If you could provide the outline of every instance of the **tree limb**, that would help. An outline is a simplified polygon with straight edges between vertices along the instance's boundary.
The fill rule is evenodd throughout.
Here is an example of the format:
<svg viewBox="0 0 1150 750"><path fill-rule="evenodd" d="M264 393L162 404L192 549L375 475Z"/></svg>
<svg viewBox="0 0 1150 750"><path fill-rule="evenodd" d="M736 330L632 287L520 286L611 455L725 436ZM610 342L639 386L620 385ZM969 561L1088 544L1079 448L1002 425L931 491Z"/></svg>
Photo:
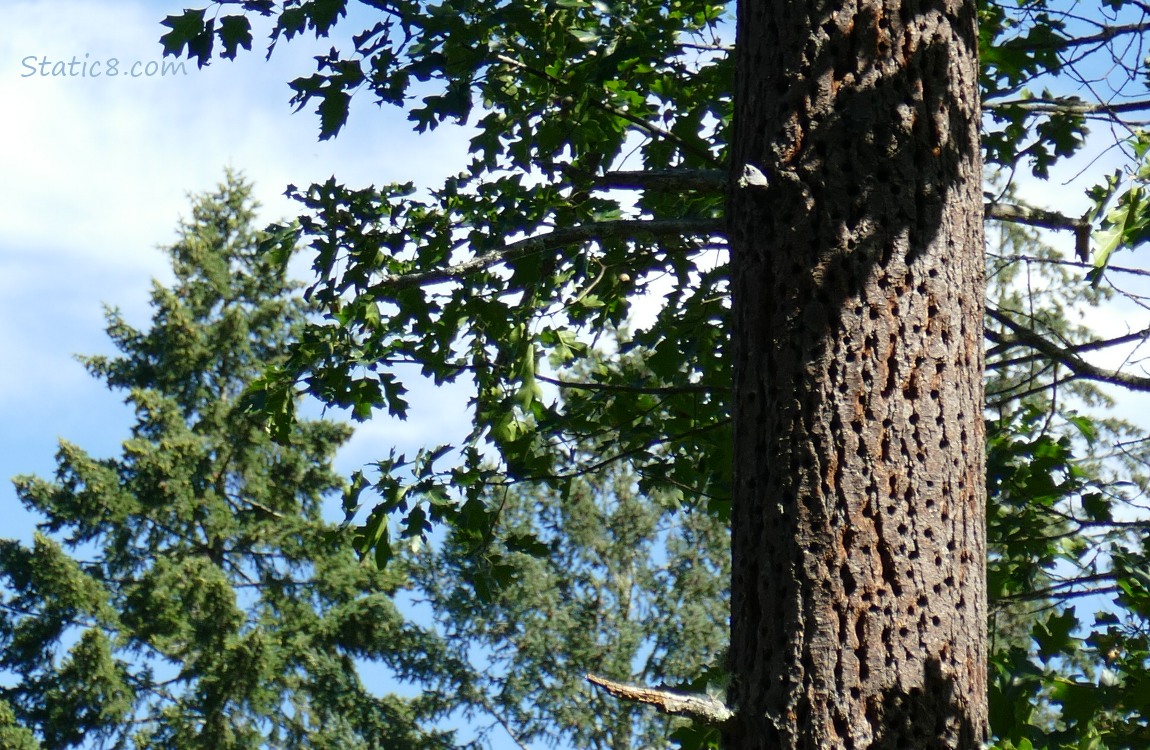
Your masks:
<svg viewBox="0 0 1150 750"><path fill-rule="evenodd" d="M1076 375L1093 380L1124 386L1133 390L1150 391L1150 377L1132 375L1095 366L1047 339L998 310L987 307L987 314L1010 330L1019 341L1055 361L1060 362Z"/></svg>
<svg viewBox="0 0 1150 750"><path fill-rule="evenodd" d="M584 678L614 697L629 701L651 705L663 713L687 717L697 722L714 726L722 725L734 717L734 712L722 702L715 698L705 694L695 694L628 684L614 681L587 673Z"/></svg>
<svg viewBox="0 0 1150 750"><path fill-rule="evenodd" d="M991 602L992 606L998 602L1011 601L1030 601L1051 598L1066 599L1110 592L1109 588L1096 589L1092 588L1073 590L1074 586L1083 586L1087 584L1114 581L1119 577L1119 571L1110 571L1061 581L1042 588L1030 591L1023 591L998 596L996 602Z"/></svg>
<svg viewBox="0 0 1150 750"><path fill-rule="evenodd" d="M535 253L589 241L641 237L711 236L725 234L725 219L693 218L692 219L652 220L635 219L598 222L560 229L512 242L501 248L449 266L420 272L388 275L381 279L379 286L390 289L403 289L460 279L471 273L505 262L513 261ZM727 174L721 170L673 170L665 170L608 172L597 181L600 189L622 188L643 189L723 191ZM1083 219L1076 219L1054 212L1009 204L993 203L985 207L984 214L986 218L1013 222L1053 229L1070 229L1076 233L1076 244L1079 257L1086 259L1091 225Z"/></svg>
<svg viewBox="0 0 1150 750"><path fill-rule="evenodd" d="M1023 224L1055 230L1072 230L1075 234L1076 255L1083 263L1089 259L1089 246L1092 224L1084 218L1075 219L1056 212L1012 204L988 203L984 209L984 218Z"/></svg>
<svg viewBox="0 0 1150 750"><path fill-rule="evenodd" d="M1146 23L1132 23L1119 25L1100 25L1100 29L1097 33L1070 38L1055 36L1050 40L1026 40L1025 48L1029 50L1062 50L1108 42L1120 36L1127 35L1141 35L1150 29ZM1019 40L1011 39L1006 44Z"/></svg>
<svg viewBox="0 0 1150 750"><path fill-rule="evenodd" d="M724 170L694 169L661 169L659 170L615 171L608 172L596 179L595 184L602 189L646 189L682 191L693 190L716 193L720 193L724 191L728 173Z"/></svg>
<svg viewBox="0 0 1150 750"><path fill-rule="evenodd" d="M1150 110L1150 100L1142 99L1111 103L1090 103L1077 98L1062 99L1033 97L1031 98L984 102L984 109L1014 109L1038 113L1091 115L1096 114L1103 114L1107 115Z"/></svg>
<svg viewBox="0 0 1150 750"><path fill-rule="evenodd" d="M616 462L634 455L648 453L656 446L672 443L730 424L730 417L696 427L689 430L659 439L653 439L643 444L613 454L594 463L566 473L543 476L529 477L514 480L507 483L512 484L520 482L535 482L553 479L558 480L570 479L592 474Z"/></svg>
<svg viewBox="0 0 1150 750"><path fill-rule="evenodd" d="M708 44L680 42L675 45L682 49L690 49L706 51L734 52L734 44Z"/></svg>
<svg viewBox="0 0 1150 750"><path fill-rule="evenodd" d="M991 256L1003 262L1019 262L1058 265L1089 270L1095 269L1094 264L1086 262L1072 261L1061 258L1028 256L1023 254L1000 255L991 253ZM1150 270L1109 264L1105 267L1109 277L1119 273L1138 276L1150 277Z"/></svg>
<svg viewBox="0 0 1150 750"><path fill-rule="evenodd" d="M656 237L721 234L725 232L725 221L721 219L698 218L673 220L618 220L592 223L556 230L546 234L529 237L508 244L501 248L449 266L421 272L384 276L379 285L389 289L403 289L459 279L471 273L491 267L500 263L513 261L535 253L590 241L620 238L631 238L643 236Z"/></svg>
<svg viewBox="0 0 1150 750"><path fill-rule="evenodd" d="M1077 354L1150 339L1150 327L1114 338L1097 340L1062 348L1062 352L1070 354ZM995 361L992 366L998 368L1029 363L1040 358L1040 355L1028 355L1007 360ZM987 338L993 342L1003 344L1002 352L1014 346L1025 345L1023 341L1004 339L1000 336L992 338L993 332L987 331Z"/></svg>
<svg viewBox="0 0 1150 750"><path fill-rule="evenodd" d="M678 393L721 393L730 391L730 387L693 384L673 386L639 386L620 384L567 381L542 375L536 374L536 379L559 387L580 390L649 394L660 395Z"/></svg>
<svg viewBox="0 0 1150 750"><path fill-rule="evenodd" d="M1056 378L1050 381L1031 385L1037 381L1037 377L1030 377L1025 382L1013 385L1009 387L993 391L987 391L986 406L987 410L998 410L1010 404L1046 391L1054 391L1065 385L1085 379L1075 373L1063 378ZM1043 367L1043 373L1049 370L1049 367Z"/></svg>

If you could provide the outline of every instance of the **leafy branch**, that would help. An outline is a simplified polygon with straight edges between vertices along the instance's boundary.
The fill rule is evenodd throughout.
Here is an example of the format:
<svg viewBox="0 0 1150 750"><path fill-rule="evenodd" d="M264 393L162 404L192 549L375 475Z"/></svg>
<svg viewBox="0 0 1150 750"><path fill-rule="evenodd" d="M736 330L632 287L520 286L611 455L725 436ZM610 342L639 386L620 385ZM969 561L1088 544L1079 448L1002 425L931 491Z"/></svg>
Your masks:
<svg viewBox="0 0 1150 750"><path fill-rule="evenodd" d="M381 286L396 290L461 279L475 272L536 253L591 241L622 238L649 237L681 237L685 235L700 236L722 234L726 228L722 219L696 218L673 220L619 220L590 223L562 229L512 242L497 250L446 267L420 272L387 275L380 281Z"/></svg>
<svg viewBox="0 0 1150 750"><path fill-rule="evenodd" d="M609 114L624 119L650 135L665 140L710 163L719 164L719 160L713 154L689 144L673 133L658 125L636 115L603 102L592 99L587 104ZM500 61L557 85L566 86L566 82L551 74L508 56L500 54L495 57Z"/></svg>

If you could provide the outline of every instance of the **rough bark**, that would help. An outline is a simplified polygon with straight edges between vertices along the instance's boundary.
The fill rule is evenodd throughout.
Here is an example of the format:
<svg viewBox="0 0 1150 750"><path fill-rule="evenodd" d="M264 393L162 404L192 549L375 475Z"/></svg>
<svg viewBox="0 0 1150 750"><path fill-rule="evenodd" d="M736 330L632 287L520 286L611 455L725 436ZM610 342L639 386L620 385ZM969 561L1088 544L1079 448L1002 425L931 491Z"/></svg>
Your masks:
<svg viewBox="0 0 1150 750"><path fill-rule="evenodd" d="M738 12L736 102L729 207L731 245L736 448L733 520L732 700L737 713L724 735L731 750L973 748L986 738L985 661L983 358L983 255L976 19L974 0L740 0ZM767 185L739 179L745 164L766 175Z"/></svg>

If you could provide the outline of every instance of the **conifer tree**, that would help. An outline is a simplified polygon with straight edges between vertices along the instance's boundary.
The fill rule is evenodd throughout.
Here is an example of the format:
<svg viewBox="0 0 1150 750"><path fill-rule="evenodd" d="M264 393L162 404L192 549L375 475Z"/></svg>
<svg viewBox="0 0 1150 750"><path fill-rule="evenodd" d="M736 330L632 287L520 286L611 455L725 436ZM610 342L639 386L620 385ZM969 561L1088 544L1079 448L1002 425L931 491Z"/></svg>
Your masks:
<svg viewBox="0 0 1150 750"><path fill-rule="evenodd" d="M591 750L623 750L661 746L668 736L689 731L683 720L660 715L648 706L614 699L590 687L583 677L588 673L627 683L666 684L694 691L721 690L727 667L724 657L728 640L729 531L726 520L714 514L683 509L683 494L652 489L631 463L618 461L586 475L571 476L558 490L537 482L493 486L488 503L498 509L500 521L492 539L479 542L460 528L419 556L412 572L416 591L431 605L437 625L459 664L468 664L466 689L456 699L473 709L477 725L501 726L520 746L567 746ZM586 439L576 450L589 456L609 453L610 444ZM578 394L567 394L567 402L578 401Z"/></svg>
<svg viewBox="0 0 1150 750"><path fill-rule="evenodd" d="M277 359L306 315L281 267L258 254L250 185L231 172L217 190L194 200L190 219L179 225L178 241L168 249L176 282L170 287L154 284L151 327L136 330L115 309L107 311L107 331L120 354L81 358L89 372L125 395L137 418L119 457L100 459L61 441L55 478L20 477L15 480L20 501L43 518L32 546L0 540L0 728L4 748L135 747L219 750L249 748L411 748L447 746L450 737L418 729L437 710L434 697L410 701L369 692L358 671L364 661L388 664L399 678L412 678L435 658L435 641L405 623L391 601L399 575L359 563L338 528L323 519L324 499L341 487L330 461L351 432L344 424L302 420L285 443L277 444L246 414L240 398L246 382Z"/></svg>

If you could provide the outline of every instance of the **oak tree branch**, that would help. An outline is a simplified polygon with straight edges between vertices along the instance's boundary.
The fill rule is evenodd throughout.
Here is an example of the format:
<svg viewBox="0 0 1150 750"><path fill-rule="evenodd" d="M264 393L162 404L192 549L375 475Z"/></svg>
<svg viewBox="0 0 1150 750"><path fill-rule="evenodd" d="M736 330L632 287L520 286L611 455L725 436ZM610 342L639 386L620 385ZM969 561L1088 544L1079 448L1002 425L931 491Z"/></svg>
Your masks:
<svg viewBox="0 0 1150 750"><path fill-rule="evenodd" d="M503 247L449 266L419 272L387 275L380 282L380 287L387 289L403 289L461 279L472 273L506 262L511 262L531 254L595 240L724 235L726 230L725 220L720 218L692 218L668 220L652 220L636 219L596 222L561 229L509 243ZM599 179L597 185L601 189L623 188L632 189L694 190L723 192L727 174L720 170L610 171ZM985 207L985 217L1053 229L1068 229L1075 231L1078 257L1088 257L1090 222L1049 211L1010 204L992 203Z"/></svg>
<svg viewBox="0 0 1150 750"><path fill-rule="evenodd" d="M678 191L695 191L719 193L726 189L727 173L721 170L693 169L664 169L659 170L617 171L608 172L596 180L596 186L601 189L628 189ZM1091 223L1084 218L1072 218L1060 213L1031 207L996 202L985 204L984 218L1023 224L1055 230L1070 230L1076 234L1076 255L1085 262L1088 258Z"/></svg>
<svg viewBox="0 0 1150 750"><path fill-rule="evenodd" d="M461 279L472 273L506 262L511 262L535 253L590 241L624 238L702 236L721 234L725 232L725 222L721 219L697 218L674 220L619 220L591 223L556 230L546 234L531 236L508 244L501 248L452 265L421 272L387 275L380 282L380 286L389 289L402 289Z"/></svg>

